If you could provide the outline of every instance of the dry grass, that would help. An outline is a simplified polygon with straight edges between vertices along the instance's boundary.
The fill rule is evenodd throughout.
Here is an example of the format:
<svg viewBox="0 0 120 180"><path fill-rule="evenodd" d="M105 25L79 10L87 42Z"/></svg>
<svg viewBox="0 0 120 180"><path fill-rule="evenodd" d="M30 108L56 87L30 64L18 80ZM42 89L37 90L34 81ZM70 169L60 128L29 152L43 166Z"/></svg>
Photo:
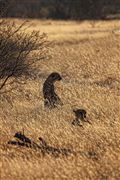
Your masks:
<svg viewBox="0 0 120 180"><path fill-rule="evenodd" d="M22 85L17 85L16 89L0 95L0 134L1 169L1 180L13 180L17 179L21 180L44 179L65 179L86 180L90 179L95 180L118 180L120 176L120 123L119 119L120 111L119 104L120 88L119 71L120 49L120 22L116 21L102 22L85 22L81 23L71 22L37 21L29 21L32 25L31 30L35 29L47 32L50 40L54 40L54 45L52 51L52 56L51 60L43 61L38 71L34 73L34 77L26 80L26 84ZM12 146L7 144L8 141L13 139L15 132L20 131L24 131L25 134L37 142L40 136L44 138L50 145L57 147L63 147L72 149L73 150L82 152L67 157L61 156L57 158L51 155L45 155L44 158L39 151L30 149L23 147ZM43 105L42 86L47 75L54 71L58 71L63 77L63 81L56 84L58 93L64 104L62 107L50 111L45 109ZM86 108L88 118L92 124L84 124L84 128L72 126L71 122L74 118L74 114L72 112L72 108ZM18 23L22 20L16 20Z"/></svg>

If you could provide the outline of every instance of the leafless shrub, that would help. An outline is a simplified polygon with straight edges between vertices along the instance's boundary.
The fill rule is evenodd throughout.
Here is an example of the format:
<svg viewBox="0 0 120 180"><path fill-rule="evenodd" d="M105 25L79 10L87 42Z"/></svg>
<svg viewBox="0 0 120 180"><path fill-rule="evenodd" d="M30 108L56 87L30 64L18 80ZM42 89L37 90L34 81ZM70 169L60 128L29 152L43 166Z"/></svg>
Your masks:
<svg viewBox="0 0 120 180"><path fill-rule="evenodd" d="M25 22L18 26L14 22L10 22L7 20L0 20L0 90L4 87L9 78L10 78L14 77L15 79L23 75L26 75L29 69L37 62L46 58L47 52L48 43L47 39L46 34L41 34L37 31L33 31L29 33L26 33L25 24L27 22Z"/></svg>
<svg viewBox="0 0 120 180"><path fill-rule="evenodd" d="M5 86L7 81L9 80L13 81L11 83L15 80L18 80L19 77L29 75L29 70L37 63L37 67L39 65L37 62L46 58L47 58L48 43L46 34L42 34L38 31L34 31L30 32L31 33L26 32L26 28L28 28L28 26L26 26L26 21L19 25L18 25L11 21L6 19L2 19L3 16L8 12L10 7L12 6L13 0L10 1L6 0L0 0L0 18L1 16L0 23L0 91Z"/></svg>

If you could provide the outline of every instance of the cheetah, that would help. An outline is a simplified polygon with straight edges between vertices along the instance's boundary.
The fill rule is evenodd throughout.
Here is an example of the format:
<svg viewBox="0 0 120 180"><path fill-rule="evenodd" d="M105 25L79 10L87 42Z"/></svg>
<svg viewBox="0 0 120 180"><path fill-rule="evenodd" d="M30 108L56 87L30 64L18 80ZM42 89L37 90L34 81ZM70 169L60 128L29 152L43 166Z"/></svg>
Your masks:
<svg viewBox="0 0 120 180"><path fill-rule="evenodd" d="M59 97L55 92L55 89L54 84L57 80L58 81L62 80L62 78L59 73L55 72L51 73L45 81L43 85L43 90L44 102L44 106L46 107L53 108L57 107L58 103L60 105L62 105L62 103Z"/></svg>
<svg viewBox="0 0 120 180"><path fill-rule="evenodd" d="M86 121L86 114L87 114L86 110L82 109L77 109L72 111L75 113L75 117L77 117L73 120L72 125L76 125L83 126L79 123L82 121L90 123L87 119Z"/></svg>

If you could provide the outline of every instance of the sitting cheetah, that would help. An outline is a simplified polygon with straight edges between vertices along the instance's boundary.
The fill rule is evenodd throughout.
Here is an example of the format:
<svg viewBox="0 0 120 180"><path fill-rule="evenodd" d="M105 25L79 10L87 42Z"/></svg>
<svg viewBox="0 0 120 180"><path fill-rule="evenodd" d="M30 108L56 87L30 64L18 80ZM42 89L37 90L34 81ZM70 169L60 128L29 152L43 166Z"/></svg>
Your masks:
<svg viewBox="0 0 120 180"><path fill-rule="evenodd" d="M57 81L59 81L63 78L58 74L60 73L54 72L50 74L46 80L43 85L43 89L44 103L45 107L53 108L57 106L57 104L63 105L62 104L62 103L59 97L55 92L55 90L54 83Z"/></svg>

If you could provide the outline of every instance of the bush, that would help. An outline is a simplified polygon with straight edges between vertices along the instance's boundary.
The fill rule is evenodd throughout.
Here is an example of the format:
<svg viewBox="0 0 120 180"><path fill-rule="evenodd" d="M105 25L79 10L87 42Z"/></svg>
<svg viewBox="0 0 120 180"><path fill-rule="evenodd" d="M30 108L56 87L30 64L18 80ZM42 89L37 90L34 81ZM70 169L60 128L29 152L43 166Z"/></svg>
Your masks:
<svg viewBox="0 0 120 180"><path fill-rule="evenodd" d="M45 34L40 34L40 32L38 31L33 31L30 33L26 33L26 29L25 22L18 26L13 22L8 21L10 20L5 20L1 19L0 22L0 90L5 86L8 79L12 79L12 78L16 79L22 76L23 75L28 75L28 72L30 68L32 68L35 63L46 58L47 56L47 52L48 46L47 38ZM4 10L3 6L1 6L0 7L2 7L2 10ZM4 11L0 11L2 15L2 13Z"/></svg>

